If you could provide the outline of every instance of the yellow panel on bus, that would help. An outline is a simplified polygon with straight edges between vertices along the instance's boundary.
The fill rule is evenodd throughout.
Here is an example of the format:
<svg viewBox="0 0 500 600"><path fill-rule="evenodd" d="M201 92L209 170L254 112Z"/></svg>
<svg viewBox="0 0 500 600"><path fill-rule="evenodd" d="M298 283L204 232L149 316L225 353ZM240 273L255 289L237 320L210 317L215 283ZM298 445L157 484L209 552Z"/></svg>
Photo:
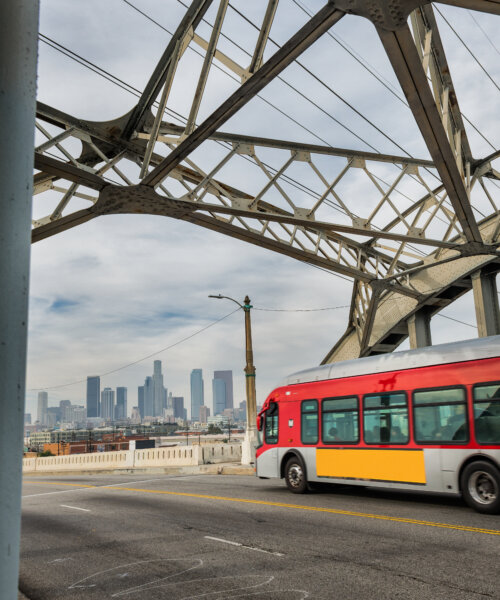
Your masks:
<svg viewBox="0 0 500 600"><path fill-rule="evenodd" d="M424 456L423 450L365 449L343 448L321 449L317 448L316 456L317 475L325 477L359 479L422 484L426 484Z"/></svg>

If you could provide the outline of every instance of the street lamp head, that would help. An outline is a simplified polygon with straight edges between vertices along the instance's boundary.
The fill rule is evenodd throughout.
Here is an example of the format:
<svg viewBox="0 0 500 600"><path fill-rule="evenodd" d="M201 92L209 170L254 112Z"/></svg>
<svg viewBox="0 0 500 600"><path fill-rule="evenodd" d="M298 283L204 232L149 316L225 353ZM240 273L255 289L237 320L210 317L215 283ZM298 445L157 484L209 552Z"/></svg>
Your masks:
<svg viewBox="0 0 500 600"><path fill-rule="evenodd" d="M220 294L218 295L208 295L209 299L210 298L222 299L224 297Z"/></svg>

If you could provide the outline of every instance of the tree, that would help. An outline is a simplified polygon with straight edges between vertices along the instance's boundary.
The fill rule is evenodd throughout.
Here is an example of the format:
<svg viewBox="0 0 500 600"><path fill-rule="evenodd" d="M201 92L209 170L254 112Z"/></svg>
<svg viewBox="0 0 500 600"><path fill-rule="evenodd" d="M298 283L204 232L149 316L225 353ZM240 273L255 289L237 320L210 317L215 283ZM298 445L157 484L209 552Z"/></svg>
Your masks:
<svg viewBox="0 0 500 600"><path fill-rule="evenodd" d="M211 422L208 426L208 434L218 434L223 433L222 429L218 426L212 423Z"/></svg>

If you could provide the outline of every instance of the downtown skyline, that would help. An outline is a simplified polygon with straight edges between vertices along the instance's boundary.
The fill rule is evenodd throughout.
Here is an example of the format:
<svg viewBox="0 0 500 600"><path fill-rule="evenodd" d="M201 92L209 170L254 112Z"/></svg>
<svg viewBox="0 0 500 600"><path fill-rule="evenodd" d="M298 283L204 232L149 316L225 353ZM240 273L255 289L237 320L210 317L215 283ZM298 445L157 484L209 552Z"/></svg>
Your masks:
<svg viewBox="0 0 500 600"><path fill-rule="evenodd" d="M88 418L103 417L103 402L106 403L106 418L110 419L112 405L115 409L120 405L119 414L125 418L129 417L135 408L146 407L144 417L162 416L163 407L167 405L167 398L176 401L183 398L184 408L187 412L188 419L192 420L192 397L191 393L194 385L196 395L198 391L198 380L193 380L193 373L197 374L201 381L201 402L198 407L198 416L200 406L208 407L210 415L221 414L225 408L238 407L240 403L247 400L243 397L235 399L232 387L233 373L229 370L216 370L210 374L202 369L192 369L188 385L188 394L175 393L164 384L164 375L162 361L154 360L152 374L146 375L143 381L143 385L135 385L130 388L120 385L113 387L102 383L100 376L92 375L86 378L86 393L81 397L76 399L76 405L83 405L86 409ZM41 389L38 393L34 409L24 411L31 414L33 424L37 420L39 415L47 412L47 408L55 408L66 402L75 402L75 398L71 401L66 398L57 398L47 391ZM223 398L219 395L217 399L214 393L214 382L223 386L222 391ZM208 388L204 385L205 379L210 382ZM145 389L149 384L150 390ZM216 406L220 411L216 413Z"/></svg>

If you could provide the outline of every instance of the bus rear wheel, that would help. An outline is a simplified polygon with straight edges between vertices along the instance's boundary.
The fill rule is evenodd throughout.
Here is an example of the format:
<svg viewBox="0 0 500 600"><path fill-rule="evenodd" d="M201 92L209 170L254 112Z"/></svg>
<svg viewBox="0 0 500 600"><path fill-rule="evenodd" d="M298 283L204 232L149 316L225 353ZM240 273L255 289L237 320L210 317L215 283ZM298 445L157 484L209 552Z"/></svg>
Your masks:
<svg viewBox="0 0 500 600"><path fill-rule="evenodd" d="M287 462L285 468L285 479L288 489L293 493L305 493L308 489L305 469L301 460L296 457L292 457Z"/></svg>
<svg viewBox="0 0 500 600"><path fill-rule="evenodd" d="M466 466L461 477L461 486L464 499L469 506L482 513L492 514L496 514L500 512L500 471L487 461L476 461Z"/></svg>

